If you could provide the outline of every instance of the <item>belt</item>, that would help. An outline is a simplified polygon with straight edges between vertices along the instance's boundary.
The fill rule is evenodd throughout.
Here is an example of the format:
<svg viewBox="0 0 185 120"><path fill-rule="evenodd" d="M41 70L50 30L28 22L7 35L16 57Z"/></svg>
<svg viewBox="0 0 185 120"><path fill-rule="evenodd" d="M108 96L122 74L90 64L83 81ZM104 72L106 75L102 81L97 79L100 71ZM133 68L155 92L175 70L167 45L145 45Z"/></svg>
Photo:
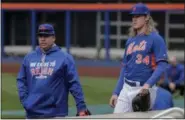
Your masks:
<svg viewBox="0 0 185 120"><path fill-rule="evenodd" d="M134 87L138 86L136 82L135 81L131 81L125 78L125 83L126 83L131 86ZM140 85L139 84L139 86L140 86Z"/></svg>

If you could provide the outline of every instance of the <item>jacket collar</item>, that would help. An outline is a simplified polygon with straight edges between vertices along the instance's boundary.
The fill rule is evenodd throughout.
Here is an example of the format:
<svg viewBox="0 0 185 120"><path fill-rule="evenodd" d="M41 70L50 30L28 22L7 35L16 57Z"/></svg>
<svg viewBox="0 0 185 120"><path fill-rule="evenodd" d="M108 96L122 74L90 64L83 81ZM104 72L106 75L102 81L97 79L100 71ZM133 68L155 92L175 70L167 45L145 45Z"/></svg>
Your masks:
<svg viewBox="0 0 185 120"><path fill-rule="evenodd" d="M38 52L42 54L49 54L53 52L55 52L61 50L61 48L55 44L53 44L53 45L49 50L45 51L42 50L39 46L36 48L36 52Z"/></svg>

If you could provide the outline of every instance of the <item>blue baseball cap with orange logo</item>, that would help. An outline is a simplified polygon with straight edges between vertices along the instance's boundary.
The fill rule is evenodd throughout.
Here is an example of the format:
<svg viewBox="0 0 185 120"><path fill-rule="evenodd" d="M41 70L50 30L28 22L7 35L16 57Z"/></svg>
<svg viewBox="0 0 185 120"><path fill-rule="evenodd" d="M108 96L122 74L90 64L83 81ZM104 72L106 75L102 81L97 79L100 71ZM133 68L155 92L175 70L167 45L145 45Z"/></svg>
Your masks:
<svg viewBox="0 0 185 120"><path fill-rule="evenodd" d="M54 27L50 24L43 24L39 25L37 36L38 35L55 35Z"/></svg>
<svg viewBox="0 0 185 120"><path fill-rule="evenodd" d="M130 13L132 15L146 15L150 14L150 10L149 9L145 4L141 3L139 3L135 4L132 8L132 9Z"/></svg>

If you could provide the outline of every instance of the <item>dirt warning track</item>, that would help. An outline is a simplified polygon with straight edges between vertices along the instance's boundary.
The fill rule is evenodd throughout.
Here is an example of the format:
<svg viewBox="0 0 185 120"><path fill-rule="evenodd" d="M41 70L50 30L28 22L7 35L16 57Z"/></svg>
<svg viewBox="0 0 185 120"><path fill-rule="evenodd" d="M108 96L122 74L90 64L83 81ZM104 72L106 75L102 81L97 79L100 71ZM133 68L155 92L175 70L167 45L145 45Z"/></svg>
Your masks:
<svg viewBox="0 0 185 120"><path fill-rule="evenodd" d="M101 77L118 77L120 72L120 67L116 66L107 66L109 67L105 66L78 66L77 69L80 76L86 76ZM20 66L20 64L18 63L2 63L2 73L10 73L17 74L19 70Z"/></svg>

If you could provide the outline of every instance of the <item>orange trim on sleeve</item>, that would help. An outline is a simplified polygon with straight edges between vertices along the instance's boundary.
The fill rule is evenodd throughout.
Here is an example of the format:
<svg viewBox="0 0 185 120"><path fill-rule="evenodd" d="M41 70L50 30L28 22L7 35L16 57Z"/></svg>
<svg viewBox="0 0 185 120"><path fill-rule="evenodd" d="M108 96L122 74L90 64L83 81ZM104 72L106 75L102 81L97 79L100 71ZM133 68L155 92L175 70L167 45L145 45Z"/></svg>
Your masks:
<svg viewBox="0 0 185 120"><path fill-rule="evenodd" d="M11 10L31 10L29 9L34 10L129 10L133 7L134 3L116 4L82 4L73 4L67 3L63 4L55 3L2 3L1 6L2 8L0 9ZM145 4L150 8L148 9L155 10L184 10L184 4L182 3L175 4L169 3L171 4L159 3L147 3L149 4Z"/></svg>
<svg viewBox="0 0 185 120"><path fill-rule="evenodd" d="M156 59L154 55L155 54L152 54L151 61L151 65L153 70L156 69L157 64L156 63Z"/></svg>

